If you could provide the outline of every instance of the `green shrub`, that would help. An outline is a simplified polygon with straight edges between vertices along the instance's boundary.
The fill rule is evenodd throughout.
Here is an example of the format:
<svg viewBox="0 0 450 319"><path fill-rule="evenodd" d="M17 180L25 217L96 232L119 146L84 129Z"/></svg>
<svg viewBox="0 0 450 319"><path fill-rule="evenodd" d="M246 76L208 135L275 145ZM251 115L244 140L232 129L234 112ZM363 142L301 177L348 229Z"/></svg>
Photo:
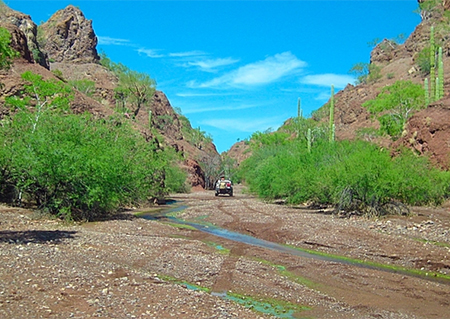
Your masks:
<svg viewBox="0 0 450 319"><path fill-rule="evenodd" d="M16 115L11 125L0 128L2 148L0 155L0 164L4 181L14 185L20 192L25 193L42 209L54 214L77 220L84 219L89 220L114 211L126 205L135 205L148 199L160 197L167 191L164 187L165 173L172 179L167 182L174 191L180 185L180 177L175 169L167 169L170 160L165 153L157 152L155 145L146 141L125 123L118 122L112 119L101 122L92 119L90 115L66 115L50 112L42 113L38 128L34 130L28 113L24 111Z"/></svg>
<svg viewBox="0 0 450 319"><path fill-rule="evenodd" d="M353 65L349 72L351 74L355 75L357 78L357 84L363 83L366 84L375 82L382 77L381 72L381 68L378 66L372 63L364 63L360 62Z"/></svg>
<svg viewBox="0 0 450 319"><path fill-rule="evenodd" d="M85 79L81 79L83 80L73 80L69 81L69 84L73 87L75 88L82 93L90 97L92 97L93 93L95 90L95 83L96 82Z"/></svg>
<svg viewBox="0 0 450 319"><path fill-rule="evenodd" d="M59 79L64 82L65 81L62 71L58 69L54 69L56 70L52 70L53 75Z"/></svg>
<svg viewBox="0 0 450 319"><path fill-rule="evenodd" d="M35 203L40 209L65 218L79 220L91 220L115 211L123 206L132 205L163 196L170 191L181 190L184 184L185 176L174 164L176 159L173 153L159 149L155 143L148 142L121 117L96 120L89 114L79 115L70 114L69 104L72 94L71 89L64 83L52 80L44 81L41 76L26 71L21 77L30 84L25 85L22 97L13 96L7 99L7 105L16 109L16 113L11 121L3 121L0 130L0 190L13 187L21 194Z"/></svg>
<svg viewBox="0 0 450 319"><path fill-rule="evenodd" d="M417 65L418 65L421 72L426 75L430 73L431 68L430 59L430 53L431 49L430 46L428 46L421 50L417 56L416 61Z"/></svg>
<svg viewBox="0 0 450 319"><path fill-rule="evenodd" d="M311 116L311 118L315 121L319 122L320 121L324 118L329 116L330 104L328 103L324 105L316 110L312 111Z"/></svg>
<svg viewBox="0 0 450 319"><path fill-rule="evenodd" d="M378 96L375 99L364 102L362 106L367 108L370 113L377 117L380 123L380 132L388 135L395 139L400 136L409 117L411 117L414 112L424 107L425 107L425 92L422 85L414 84L410 81L398 80L394 84L382 88Z"/></svg>
<svg viewBox="0 0 450 319"><path fill-rule="evenodd" d="M2 27L0 27L0 69L8 69L12 63L12 61L14 58L19 56L19 53L11 48L10 45L11 39L11 35L7 29Z"/></svg>
<svg viewBox="0 0 450 319"><path fill-rule="evenodd" d="M242 164L240 173L251 191L266 199L284 199L289 203L295 204L308 202L335 206L337 211L354 211L359 214L382 215L388 212L386 207L396 201L411 205L439 204L448 196L450 178L449 173L431 168L426 158L417 158L409 152L399 155L396 159L391 159L389 152L367 142L359 141L344 141L332 143L320 140L308 154L305 144L296 140L284 145L279 144L261 148L254 151L253 155Z"/></svg>

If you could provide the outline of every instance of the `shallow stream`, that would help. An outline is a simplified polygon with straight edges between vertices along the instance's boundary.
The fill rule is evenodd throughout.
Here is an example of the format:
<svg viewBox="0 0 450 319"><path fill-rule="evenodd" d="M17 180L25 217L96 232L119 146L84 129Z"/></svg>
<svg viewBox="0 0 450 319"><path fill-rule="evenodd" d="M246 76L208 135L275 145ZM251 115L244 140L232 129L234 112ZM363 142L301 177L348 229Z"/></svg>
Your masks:
<svg viewBox="0 0 450 319"><path fill-rule="evenodd" d="M432 274L424 271L406 268L356 259L349 258L344 256L333 255L315 251L280 244L268 241L244 234L239 233L218 227L214 225L197 222L192 222L180 219L174 216L178 212L182 211L188 207L177 202L173 202L166 208L153 212L143 213L138 215L144 219L151 220L168 221L175 224L190 226L200 231L219 237L246 244L273 250L279 252L293 255L301 257L355 266L357 267L382 271L416 277L431 281L436 281L450 285L450 281L448 276L438 276L441 274Z"/></svg>

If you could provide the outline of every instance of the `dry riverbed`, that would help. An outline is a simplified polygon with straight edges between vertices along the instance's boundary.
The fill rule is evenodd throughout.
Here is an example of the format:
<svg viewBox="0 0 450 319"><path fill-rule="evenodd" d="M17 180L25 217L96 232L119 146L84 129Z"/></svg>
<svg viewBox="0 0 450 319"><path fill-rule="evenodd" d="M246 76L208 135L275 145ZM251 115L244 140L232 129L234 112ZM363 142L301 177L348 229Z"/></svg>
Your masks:
<svg viewBox="0 0 450 319"><path fill-rule="evenodd" d="M450 276L450 208L412 208L412 216L397 216L376 220L357 217L343 218L324 212L265 203L241 192L238 187L234 197L221 196L215 197L213 192L205 191L173 196L177 204L188 207L176 213L179 218L206 225L213 225L268 241L313 251L322 254L303 256L247 244L205 233L164 219L150 220L135 217L132 211L113 220L82 224L66 224L59 221L38 218L29 210L0 206L0 318L276 318L430 318L448 318L450 314L450 280L438 276ZM322 255L337 257L323 260Z"/></svg>

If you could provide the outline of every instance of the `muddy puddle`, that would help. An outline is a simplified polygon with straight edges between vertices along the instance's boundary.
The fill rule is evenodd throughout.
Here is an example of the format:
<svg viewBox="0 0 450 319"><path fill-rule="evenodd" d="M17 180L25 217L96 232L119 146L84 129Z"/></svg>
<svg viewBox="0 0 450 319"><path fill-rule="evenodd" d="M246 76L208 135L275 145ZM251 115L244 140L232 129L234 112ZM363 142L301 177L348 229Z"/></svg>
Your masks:
<svg viewBox="0 0 450 319"><path fill-rule="evenodd" d="M450 285L450 279L439 277L439 274L426 272L421 270L411 269L350 258L343 256L332 255L316 251L304 249L297 247L292 247L268 241L215 226L201 221L197 222L187 221L176 217L177 214L188 207L179 202L173 201L168 204L167 207L157 211L140 213L139 217L149 220L166 221L175 224L189 226L199 231L219 237L237 242L272 250L282 253L288 254L300 257L329 262L344 264L362 268L400 274L419 278L431 281L435 281Z"/></svg>

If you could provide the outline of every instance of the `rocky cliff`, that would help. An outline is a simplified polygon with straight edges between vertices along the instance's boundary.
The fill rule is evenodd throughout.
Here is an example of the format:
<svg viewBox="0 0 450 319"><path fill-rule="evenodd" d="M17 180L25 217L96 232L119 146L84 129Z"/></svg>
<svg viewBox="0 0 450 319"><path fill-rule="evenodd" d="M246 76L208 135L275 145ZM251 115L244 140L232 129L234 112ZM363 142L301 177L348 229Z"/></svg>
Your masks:
<svg viewBox="0 0 450 319"><path fill-rule="evenodd" d="M0 26L8 29L12 36L11 46L20 53L20 58L16 59L11 69L0 73L0 81L3 85L0 89L0 119L11 111L3 105L5 97L18 94L24 86L20 74L28 70L41 75L46 79L58 77L64 81L79 80L88 80L95 83L95 89L90 96L81 92L77 91L71 107L75 113L89 112L99 117L103 117L113 114L116 104L114 90L117 85L118 80L114 74L100 64L96 47L97 43L97 38L92 27L92 21L86 19L83 13L77 8L71 5L55 13L48 21L37 27L28 15L13 10L1 3L0 8ZM182 128L192 129L188 121L181 121L180 115L175 112L168 99L163 92L157 90L148 109L152 112L152 123L149 123L148 111L139 113L135 119L130 119L135 127L148 139L156 139L161 147L170 147L180 154L184 161L182 165L188 172L191 185L195 187L205 187L205 174L200 162L204 159L219 156L214 145L210 143L204 143L200 146L188 140ZM155 136L149 128L150 124L157 129L159 136Z"/></svg>
<svg viewBox="0 0 450 319"><path fill-rule="evenodd" d="M388 39L383 39L372 51L370 57L370 64L379 70L379 79L356 85L349 85L335 95L335 116L336 138L341 140L346 139L364 138L375 142L384 147L389 148L395 153L399 146L406 146L418 154L430 157L432 161L436 166L446 169L450 168L450 83L447 75L450 70L450 39L448 32L450 25L450 0L418 0L418 4L421 4L420 14L422 18L421 22L402 45ZM372 118L366 108L362 107L363 103L376 97L382 88L399 80L410 80L414 83L423 84L424 79L430 75L421 70L418 61L420 52L429 44L431 26L435 26L435 35L436 41L443 49L444 73L444 98L431 104L427 108L416 113L409 119L401 138L395 142L390 139L371 136L358 136L358 132L365 128L379 128L378 122ZM234 145L227 154L239 162L248 156L248 149L243 142ZM328 121L328 117L321 120Z"/></svg>
<svg viewBox="0 0 450 319"><path fill-rule="evenodd" d="M47 53L52 62L67 62L79 64L92 63L98 63L100 59L97 53L97 38L93 29L91 20L87 20L82 12L76 7L70 5L64 9L58 11L46 22L39 27L39 43L42 49Z"/></svg>
<svg viewBox="0 0 450 319"><path fill-rule="evenodd" d="M431 26L435 26L436 32L436 40L443 49L444 73L444 98L430 105L425 109L413 115L408 121L402 136L399 140L395 141L385 138L378 138L376 142L385 147L390 147L394 152L401 145L410 148L420 155L429 156L437 166L448 169L450 162L450 133L447 119L449 119L450 99L449 95L450 85L446 76L450 70L450 40L445 30L450 24L446 10L450 9L450 2L446 0L442 1L419 0L418 4L427 2L428 6L423 6L421 12L422 21L403 44L396 44L386 39L377 45L371 53L370 64L374 65L380 70L380 78L372 82L354 86L350 85L336 95L335 113L336 139L355 139L358 131L362 128L372 127L377 128L378 122L373 120L367 110L362 107L363 103L376 97L382 87L392 84L398 80L410 80L415 83L424 84L424 79L430 75L421 70L418 61L420 52L429 44Z"/></svg>

